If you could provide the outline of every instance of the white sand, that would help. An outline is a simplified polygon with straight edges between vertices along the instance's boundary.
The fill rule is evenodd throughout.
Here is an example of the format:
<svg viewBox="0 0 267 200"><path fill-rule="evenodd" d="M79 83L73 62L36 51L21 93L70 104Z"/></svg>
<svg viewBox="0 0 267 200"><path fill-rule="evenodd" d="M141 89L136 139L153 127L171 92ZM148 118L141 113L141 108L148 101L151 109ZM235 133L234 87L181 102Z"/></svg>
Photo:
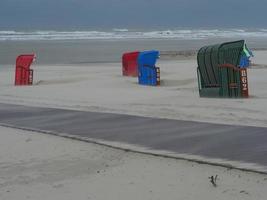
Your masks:
<svg viewBox="0 0 267 200"><path fill-rule="evenodd" d="M267 176L233 170L228 170L224 168L198 164L185 161L149 156L116 150L88 143L61 138L60 137L0 127L0 200L22 200L26 199L33 200L49 200L54 199L61 200L85 200L89 199L100 200L112 200L161 199L177 199L197 200L217 199L224 200L266 199L267 191ZM217 187L215 187L210 183L208 177L218 174Z"/></svg>
<svg viewBox="0 0 267 200"><path fill-rule="evenodd" d="M109 149L104 147L58 137L20 131L0 127L0 199L90 199L198 199L266 199L267 177L262 175L231 170L223 168L164 158L136 154ZM267 77L267 68L263 66L250 69L248 79L251 98L247 99L217 99L199 98L198 93L195 60L181 60L177 61L160 61L158 65L161 69L162 86L158 87L141 86L137 84L137 78L121 77L121 64L89 64L85 66L34 66L34 86L14 87L14 68L0 68L0 102L36 106L53 107L89 111L108 112L176 119L190 120L231 124L237 124L267 127ZM256 56L254 62L263 65L267 62L267 52L255 52ZM218 187L214 188L209 181L208 176L219 174Z"/></svg>
<svg viewBox="0 0 267 200"><path fill-rule="evenodd" d="M89 64L85 66L33 66L34 70L34 81L37 85L26 87L14 87L14 68L0 71L0 102L38 106L55 107L79 110L120 113L163 118L179 119L230 124L237 124L267 127L267 67L257 67L249 69L248 76L249 86L251 98L247 99L227 99L199 98L198 92L196 70L197 65L195 60L180 60L176 61L161 61L157 64L161 69L162 86L158 87L143 86L137 85L137 78L121 77L121 63L105 64ZM263 64L267 55L267 52L255 52L255 58L253 62Z"/></svg>

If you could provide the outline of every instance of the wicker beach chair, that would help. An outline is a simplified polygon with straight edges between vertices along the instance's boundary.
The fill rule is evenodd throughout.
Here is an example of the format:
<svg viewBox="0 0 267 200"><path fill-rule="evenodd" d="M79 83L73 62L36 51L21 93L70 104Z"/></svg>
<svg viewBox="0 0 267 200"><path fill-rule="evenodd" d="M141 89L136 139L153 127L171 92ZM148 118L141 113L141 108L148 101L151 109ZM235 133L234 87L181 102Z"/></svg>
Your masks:
<svg viewBox="0 0 267 200"><path fill-rule="evenodd" d="M140 53L138 57L138 80L139 84L144 85L148 85L155 86L160 85L160 70L159 68L155 66L156 62L159 57L159 51L151 50L153 51L145 51Z"/></svg>
<svg viewBox="0 0 267 200"><path fill-rule="evenodd" d="M122 59L122 72L123 76L130 76L137 77L138 75L138 60L139 52L137 51L133 52L128 52L123 54Z"/></svg>
<svg viewBox="0 0 267 200"><path fill-rule="evenodd" d="M15 85L32 85L33 81L33 70L29 68L35 59L35 54L30 54L28 55L21 55L17 57L16 61L15 78Z"/></svg>
<svg viewBox="0 0 267 200"><path fill-rule="evenodd" d="M199 90L200 97L248 97L247 71L247 69L239 67L244 46L244 39L239 41L229 42L225 43L202 47L198 52L197 58L198 66L197 70Z"/></svg>

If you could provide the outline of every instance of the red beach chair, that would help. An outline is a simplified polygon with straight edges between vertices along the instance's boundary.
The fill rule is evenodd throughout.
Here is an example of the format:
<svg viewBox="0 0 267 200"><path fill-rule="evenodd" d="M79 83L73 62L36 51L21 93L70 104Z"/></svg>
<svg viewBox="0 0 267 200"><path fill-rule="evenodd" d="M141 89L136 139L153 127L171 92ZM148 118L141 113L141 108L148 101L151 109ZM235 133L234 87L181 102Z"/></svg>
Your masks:
<svg viewBox="0 0 267 200"><path fill-rule="evenodd" d="M30 54L28 55L21 55L17 57L16 62L15 79L15 85L32 85L33 81L33 71L34 70L30 69L31 64L34 62L35 58L35 54Z"/></svg>
<svg viewBox="0 0 267 200"><path fill-rule="evenodd" d="M122 72L123 76L130 76L137 77L138 75L138 61L137 61L139 53L138 51L134 52L128 52L123 54L122 59Z"/></svg>

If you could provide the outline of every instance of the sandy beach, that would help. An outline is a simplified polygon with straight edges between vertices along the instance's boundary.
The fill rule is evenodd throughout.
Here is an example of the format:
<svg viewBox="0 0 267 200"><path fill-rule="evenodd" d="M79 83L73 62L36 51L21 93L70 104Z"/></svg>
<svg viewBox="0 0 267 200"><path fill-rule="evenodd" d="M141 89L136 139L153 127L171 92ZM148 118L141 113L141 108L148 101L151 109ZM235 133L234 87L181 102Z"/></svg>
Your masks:
<svg viewBox="0 0 267 200"><path fill-rule="evenodd" d="M267 29L266 14L267 1L262 0L257 2L237 0L233 1L191 0L178 1L172 0L137 0L133 1L103 0L1 0L0 7L0 200L267 200Z"/></svg>
<svg viewBox="0 0 267 200"><path fill-rule="evenodd" d="M248 77L250 98L246 99L227 99L199 98L196 71L197 64L195 57L166 60L160 60L157 65L161 70L161 87L153 87L141 86L137 84L137 78L125 77L121 75L121 63L101 63L78 65L34 65L34 85L27 87L14 87L14 67L11 66L2 68L0 75L0 102L5 103L10 103L34 106L39 106L70 109L77 110L103 112L117 113L160 118L177 119L228 124L258 126L267 127L267 94L266 90L267 82L266 78L267 74L266 59L267 51L256 51L254 60L251 61L257 65L248 70Z"/></svg>
<svg viewBox="0 0 267 200"><path fill-rule="evenodd" d="M64 200L79 199L83 200L88 199L100 200L107 199L184 199L192 200L197 199L222 199L220 200L238 199L242 200L247 199L265 199L266 195L267 179L267 175L262 175L206 165L202 165L190 162L172 159L151 156L127 152L113 149L88 143L37 133L11 129L1 127L0 152L0 196L1 200L18 199L22 200L31 199L45 200L52 199ZM218 175L216 188L210 182L209 177Z"/></svg>
<svg viewBox="0 0 267 200"><path fill-rule="evenodd" d="M1 127L0 132L0 199L178 199L265 199L266 195L267 181L266 175L246 172L224 168L198 164L190 162L127 152L83 142L71 140L54 136ZM266 61L267 51L255 51L254 65L249 70L248 75L250 99L229 99L199 98L198 91L196 69L197 65L195 57L183 57L160 60L157 65L161 70L161 86L155 87L141 86L137 84L137 78L121 77L121 63L94 63L74 65L33 65L34 73L34 86L14 87L14 67L10 65L4 66L0 69L0 102L4 103L75 110L115 113L161 118L239 125L267 127L267 105L266 101L267 73ZM214 187L209 181L208 177L218 175L218 186Z"/></svg>

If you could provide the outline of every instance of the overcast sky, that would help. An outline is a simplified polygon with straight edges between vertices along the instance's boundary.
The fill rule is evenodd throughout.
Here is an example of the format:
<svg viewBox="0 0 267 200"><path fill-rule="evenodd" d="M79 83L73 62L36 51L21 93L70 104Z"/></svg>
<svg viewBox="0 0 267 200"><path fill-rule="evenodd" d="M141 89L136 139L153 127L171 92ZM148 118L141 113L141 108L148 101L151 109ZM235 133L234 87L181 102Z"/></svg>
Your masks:
<svg viewBox="0 0 267 200"><path fill-rule="evenodd" d="M63 29L68 28L72 29L79 28L85 28L89 29L100 28L156 28L160 27L165 28L194 27L205 27L218 28L223 27L236 28L240 27L255 28L259 27L262 28L267 28L267 0L0 0L0 29L20 29L18 28L29 29L35 28L42 29Z"/></svg>

